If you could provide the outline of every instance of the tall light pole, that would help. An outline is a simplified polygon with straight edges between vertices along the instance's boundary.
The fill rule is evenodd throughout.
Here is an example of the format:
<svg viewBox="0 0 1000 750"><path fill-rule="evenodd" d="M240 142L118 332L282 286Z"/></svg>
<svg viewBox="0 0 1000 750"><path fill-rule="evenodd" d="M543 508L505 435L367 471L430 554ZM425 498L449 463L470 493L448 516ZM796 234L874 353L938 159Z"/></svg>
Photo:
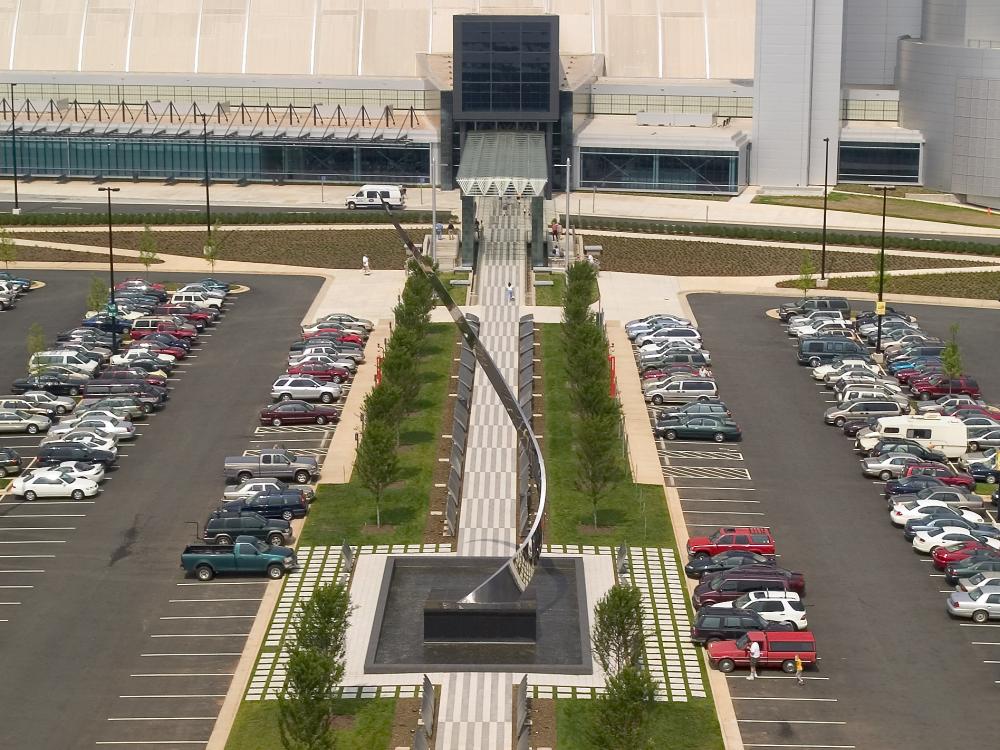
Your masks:
<svg viewBox="0 0 1000 750"><path fill-rule="evenodd" d="M14 97L14 93L15 83L10 83L10 94L11 128L12 161L13 175L14 197L14 205L13 214L20 214L18 186L17 165L16 118L15 120Z"/></svg>
<svg viewBox="0 0 1000 750"><path fill-rule="evenodd" d="M880 252L878 286L878 299L876 307L877 325L876 353L881 354L882 324L885 311L885 306L883 300L885 268L885 249L886 229L887 195L888 191L895 190L895 186L889 185L872 185L872 189L881 190L883 195Z"/></svg>
<svg viewBox="0 0 1000 750"><path fill-rule="evenodd" d="M568 156L565 163L566 173L566 223L565 228L566 242L565 253L568 263L571 238L570 226L571 224L570 208L571 190L571 161Z"/></svg>
<svg viewBox="0 0 1000 750"><path fill-rule="evenodd" d="M115 290L113 246L112 201L112 193L121 191L119 187L98 187L99 192L105 192L107 197L108 240L109 258L109 274L110 288L108 310L111 316L112 330L112 351L117 351L117 308L115 300Z"/></svg>
<svg viewBox="0 0 1000 750"><path fill-rule="evenodd" d="M821 281L826 281L826 261L827 239L827 216L829 172L829 153L830 137L823 138L825 146L824 190L823 195L823 212L822 235L821 264ZM825 284L820 285L825 287Z"/></svg>
<svg viewBox="0 0 1000 750"><path fill-rule="evenodd" d="M429 150L429 155L430 159L429 164L430 171L431 193L432 226L431 241L431 262L437 262L436 246L437 234L437 215L436 192L437 181L436 162L436 156L433 142ZM465 232L464 225L461 231Z"/></svg>
<svg viewBox="0 0 1000 750"><path fill-rule="evenodd" d="M209 188L210 182L209 154L207 128L207 114L200 114L203 126L203 149L204 177L206 201L206 218L207 236L210 241L212 228L210 200L210 192Z"/></svg>

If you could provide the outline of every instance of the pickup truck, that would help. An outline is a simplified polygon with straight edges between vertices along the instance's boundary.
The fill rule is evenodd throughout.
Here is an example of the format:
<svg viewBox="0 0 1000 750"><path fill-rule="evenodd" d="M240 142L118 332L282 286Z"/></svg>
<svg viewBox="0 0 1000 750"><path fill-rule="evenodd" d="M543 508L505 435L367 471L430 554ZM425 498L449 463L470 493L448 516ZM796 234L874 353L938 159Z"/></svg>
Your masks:
<svg viewBox="0 0 1000 750"><path fill-rule="evenodd" d="M207 545L199 544L186 546L181 556L181 567L188 573L193 573L200 581L210 581L219 573L266 573L270 579L281 579L286 572L296 570L298 565L294 550L286 547L272 546L248 536L238 536L234 544L224 545Z"/></svg>
<svg viewBox="0 0 1000 750"><path fill-rule="evenodd" d="M304 484L319 476L319 467L316 459L310 456L300 456L282 448L262 450L258 456L236 456L226 457L224 464L224 476L227 481L244 482L256 477L274 477L281 479L293 480L298 483Z"/></svg>

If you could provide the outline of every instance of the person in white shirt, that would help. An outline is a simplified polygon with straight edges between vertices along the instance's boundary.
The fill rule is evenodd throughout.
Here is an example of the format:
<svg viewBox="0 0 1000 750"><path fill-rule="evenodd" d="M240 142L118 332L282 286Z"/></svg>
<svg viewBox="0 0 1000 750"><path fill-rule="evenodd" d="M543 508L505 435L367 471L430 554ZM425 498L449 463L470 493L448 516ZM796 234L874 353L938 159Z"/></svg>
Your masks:
<svg viewBox="0 0 1000 750"><path fill-rule="evenodd" d="M757 677L757 673L756 669L758 660L761 654L760 644L755 641L751 641L748 651L750 666L750 673L747 679L749 680L753 680Z"/></svg>

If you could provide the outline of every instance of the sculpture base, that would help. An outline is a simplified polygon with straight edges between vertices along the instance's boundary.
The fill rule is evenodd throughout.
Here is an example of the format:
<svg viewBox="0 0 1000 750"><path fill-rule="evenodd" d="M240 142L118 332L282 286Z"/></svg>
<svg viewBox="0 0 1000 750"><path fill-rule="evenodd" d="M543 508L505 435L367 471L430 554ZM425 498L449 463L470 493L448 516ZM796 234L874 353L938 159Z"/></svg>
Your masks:
<svg viewBox="0 0 1000 750"><path fill-rule="evenodd" d="M525 599L515 602L493 603L462 603L443 596L441 591L432 591L424 607L423 621L424 625L423 637L424 643L503 643L532 644L536 643L537 603L535 599Z"/></svg>

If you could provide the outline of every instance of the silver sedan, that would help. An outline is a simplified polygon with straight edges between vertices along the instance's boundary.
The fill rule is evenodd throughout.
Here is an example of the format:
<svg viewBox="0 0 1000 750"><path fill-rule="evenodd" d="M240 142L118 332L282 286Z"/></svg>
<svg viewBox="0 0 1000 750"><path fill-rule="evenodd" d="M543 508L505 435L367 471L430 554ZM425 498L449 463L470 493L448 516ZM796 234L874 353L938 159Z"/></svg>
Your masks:
<svg viewBox="0 0 1000 750"><path fill-rule="evenodd" d="M0 432L24 432L32 434L48 430L51 425L51 421L48 417L15 410L0 411Z"/></svg>
<svg viewBox="0 0 1000 750"><path fill-rule="evenodd" d="M885 482L892 479L901 477L907 466L920 462L920 458L909 454L887 453L876 457L866 458L861 461L863 475L869 477L877 477Z"/></svg>
<svg viewBox="0 0 1000 750"><path fill-rule="evenodd" d="M967 592L956 591L949 596L947 604L947 610L952 616L971 619L976 623L980 624L988 622L991 618L1000 618L1000 586L987 585L975 588Z"/></svg>

